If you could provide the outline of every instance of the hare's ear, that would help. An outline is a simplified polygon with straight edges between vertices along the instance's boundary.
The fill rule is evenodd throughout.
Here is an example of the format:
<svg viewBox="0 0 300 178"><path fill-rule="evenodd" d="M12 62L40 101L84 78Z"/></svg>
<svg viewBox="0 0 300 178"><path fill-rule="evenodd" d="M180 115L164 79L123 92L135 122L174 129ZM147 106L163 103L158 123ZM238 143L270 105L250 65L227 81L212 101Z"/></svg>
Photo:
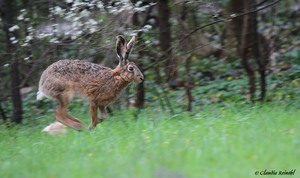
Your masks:
<svg viewBox="0 0 300 178"><path fill-rule="evenodd" d="M128 42L127 47L126 53L125 56L125 60L127 61L129 57L131 51L135 43L135 36L133 36L131 40Z"/></svg>
<svg viewBox="0 0 300 178"><path fill-rule="evenodd" d="M119 65L123 66L125 65L125 61L126 45L125 47L126 43L125 45L126 42L124 38L124 37L119 35L118 37L117 35L116 48L117 54L119 58Z"/></svg>

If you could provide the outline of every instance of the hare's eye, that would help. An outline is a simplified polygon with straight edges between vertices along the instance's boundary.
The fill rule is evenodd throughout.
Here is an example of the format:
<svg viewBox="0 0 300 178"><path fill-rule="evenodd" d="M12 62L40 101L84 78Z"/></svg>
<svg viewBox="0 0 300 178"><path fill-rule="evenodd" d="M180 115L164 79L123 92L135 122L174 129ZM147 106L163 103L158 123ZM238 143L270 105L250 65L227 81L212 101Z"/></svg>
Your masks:
<svg viewBox="0 0 300 178"><path fill-rule="evenodd" d="M131 66L129 66L128 69L130 72L133 72L133 67Z"/></svg>

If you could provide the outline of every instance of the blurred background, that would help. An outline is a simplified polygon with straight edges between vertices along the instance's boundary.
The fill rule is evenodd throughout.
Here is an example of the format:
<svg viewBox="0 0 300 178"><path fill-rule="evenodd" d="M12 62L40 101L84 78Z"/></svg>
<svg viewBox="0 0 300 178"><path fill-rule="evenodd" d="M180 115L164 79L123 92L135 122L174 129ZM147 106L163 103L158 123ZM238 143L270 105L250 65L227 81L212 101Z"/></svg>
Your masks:
<svg viewBox="0 0 300 178"><path fill-rule="evenodd" d="M40 75L50 64L61 59L79 59L93 62L114 68L118 63L115 47L116 35L124 35L128 41L134 34L137 38L137 42L129 59L137 63L146 78L145 82L127 87L118 101L108 107L110 111L128 108L150 108L167 111L173 114L185 111L198 112L204 105L225 105L229 103L243 103L299 101L300 97L300 0L197 0L193 1L179 0L126 0L116 1L102 0L0 0L0 123L9 122L22 123L33 116L54 111L56 103L48 100L36 102L35 98ZM88 112L87 102L78 97L74 105L83 106L82 112Z"/></svg>

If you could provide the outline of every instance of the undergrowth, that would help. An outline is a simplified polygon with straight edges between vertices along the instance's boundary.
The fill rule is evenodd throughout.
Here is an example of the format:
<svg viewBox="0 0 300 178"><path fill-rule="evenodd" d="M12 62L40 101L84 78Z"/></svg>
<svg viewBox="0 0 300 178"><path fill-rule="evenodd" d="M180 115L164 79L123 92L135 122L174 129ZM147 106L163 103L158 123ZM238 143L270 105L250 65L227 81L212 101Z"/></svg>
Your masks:
<svg viewBox="0 0 300 178"><path fill-rule="evenodd" d="M184 112L171 115L167 112L150 109L146 109L139 112L135 110L125 110L117 112L105 121L97 126L95 130L79 132L69 129L67 135L53 136L40 132L42 128L53 121L53 114L47 114L40 117L38 121L33 118L26 123L8 128L1 124L0 145L1 149L0 160L0 177L20 177L24 178L55 177L60 178L73 177L116 177L121 178L146 177L225 177L257 177L254 172L258 171L262 172L266 170L287 171L294 169L300 170L300 164L297 157L300 153L300 112L297 105L280 102L263 105L245 105L229 104L225 106L206 106L193 113ZM70 112L88 124L89 120L89 115L81 111L80 107L74 106ZM295 175L300 174L296 170Z"/></svg>

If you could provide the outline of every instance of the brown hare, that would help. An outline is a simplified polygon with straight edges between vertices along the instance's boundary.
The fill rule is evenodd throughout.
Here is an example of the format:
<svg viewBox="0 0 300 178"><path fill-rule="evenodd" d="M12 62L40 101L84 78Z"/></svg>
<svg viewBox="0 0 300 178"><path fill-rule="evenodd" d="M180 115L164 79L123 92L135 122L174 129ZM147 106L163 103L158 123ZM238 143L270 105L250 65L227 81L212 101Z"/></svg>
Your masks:
<svg viewBox="0 0 300 178"><path fill-rule="evenodd" d="M122 89L132 82L140 83L144 80L144 76L136 65L128 60L129 55L135 43L135 36L127 44L123 36L117 36L116 51L119 58L119 63L117 67L113 69L89 62L80 60L61 60L56 62L51 65L42 73L39 84L39 89L37 93L37 100L40 100L45 97L58 100L58 107L55 114L57 121L65 125L80 131L83 127L81 122L71 115L67 113L68 102L72 100L73 95L77 93L81 94L87 97L90 103L90 107L91 123L89 127L91 130L96 126L99 120L97 113L98 107L102 115L100 119L102 120L106 119L107 115L105 107L107 105L116 99L119 95Z"/></svg>

